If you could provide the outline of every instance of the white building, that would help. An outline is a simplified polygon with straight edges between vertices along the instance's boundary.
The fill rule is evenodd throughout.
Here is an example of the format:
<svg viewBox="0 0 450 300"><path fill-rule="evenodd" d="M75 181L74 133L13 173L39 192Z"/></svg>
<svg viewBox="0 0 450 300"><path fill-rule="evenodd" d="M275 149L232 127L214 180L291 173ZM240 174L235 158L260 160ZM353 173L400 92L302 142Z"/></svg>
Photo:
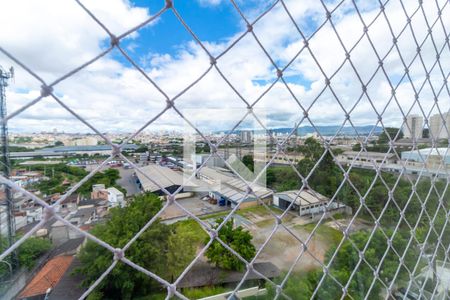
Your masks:
<svg viewBox="0 0 450 300"><path fill-rule="evenodd" d="M298 190L294 190L276 193L273 196L273 204L284 210L290 207L290 210L298 212L299 216L308 215L313 215L325 212L326 207L329 203L329 199L315 191L307 189L303 189L301 192ZM346 206L335 201L327 208L329 210L341 208Z"/></svg>
<svg viewBox="0 0 450 300"><path fill-rule="evenodd" d="M251 144L253 141L253 131L247 130L243 130L245 131L241 131L240 134L241 143Z"/></svg>
<svg viewBox="0 0 450 300"><path fill-rule="evenodd" d="M425 148L423 149L407 151L402 152L401 155L402 160L413 161L413 162L424 163L427 168L444 168L450 166L450 153L448 153L447 148Z"/></svg>
<svg viewBox="0 0 450 300"><path fill-rule="evenodd" d="M108 193L108 201L111 207L115 207L117 206L124 207L126 203L125 204L124 194L116 188L115 187L111 187L106 189Z"/></svg>
<svg viewBox="0 0 450 300"><path fill-rule="evenodd" d="M0 236L7 236L8 234L8 216L6 206L1 205L3 206L0 206ZM17 230L23 227L28 224L26 215L18 215L14 216L14 221L15 229Z"/></svg>
<svg viewBox="0 0 450 300"><path fill-rule="evenodd" d="M413 114L407 116L406 124L403 125L403 133L405 138L413 139L417 139L422 138L423 121L423 117L419 115Z"/></svg>
<svg viewBox="0 0 450 300"><path fill-rule="evenodd" d="M449 138L450 126L450 113L445 113L441 116L440 114L436 114L430 117L430 137L437 139L447 139ZM444 119L446 124L444 127Z"/></svg>
<svg viewBox="0 0 450 300"><path fill-rule="evenodd" d="M396 163L397 159L395 154L389 153L375 152L365 151L361 152L355 151L345 151L335 157L340 164L347 165L354 164L358 165L360 163L366 163L370 166L384 164L384 165L392 163Z"/></svg>

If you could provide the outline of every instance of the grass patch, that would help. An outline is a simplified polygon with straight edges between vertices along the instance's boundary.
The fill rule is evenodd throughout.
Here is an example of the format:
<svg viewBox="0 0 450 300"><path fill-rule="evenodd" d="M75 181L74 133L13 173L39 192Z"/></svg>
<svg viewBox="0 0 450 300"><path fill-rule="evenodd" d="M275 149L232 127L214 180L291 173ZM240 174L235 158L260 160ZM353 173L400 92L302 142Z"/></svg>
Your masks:
<svg viewBox="0 0 450 300"><path fill-rule="evenodd" d="M276 219L272 218L267 220L256 222L255 224L257 227L262 228L273 226L275 224L275 220Z"/></svg>
<svg viewBox="0 0 450 300"><path fill-rule="evenodd" d="M186 296L187 298L192 299L198 299L223 293L227 292L232 290L219 286L211 286L213 287L193 288L187 288L182 290L182 294Z"/></svg>
<svg viewBox="0 0 450 300"><path fill-rule="evenodd" d="M344 219L347 217L342 213L337 213L333 215L333 217L335 220Z"/></svg>
<svg viewBox="0 0 450 300"><path fill-rule="evenodd" d="M221 212L209 214L199 217L201 220L205 220L215 218L219 218L224 217L228 215L230 211L223 211L225 212Z"/></svg>
<svg viewBox="0 0 450 300"><path fill-rule="evenodd" d="M245 208L237 211L236 213L244 217L251 213L254 214L264 217L265 216L270 215L270 212L262 205L257 205L257 206ZM270 210L274 212L275 214L279 215L284 212L280 209L270 206L268 206Z"/></svg>
<svg viewBox="0 0 450 300"><path fill-rule="evenodd" d="M315 234L324 240L330 242L334 245L338 245L340 241L341 241L343 236L342 232L329 226L325 225L321 224L323 225L319 225L319 226L315 232ZM310 223L312 224L302 225L297 228L302 228L309 232L312 232L316 225L315 223Z"/></svg>
<svg viewBox="0 0 450 300"><path fill-rule="evenodd" d="M193 237L193 238L192 242L198 244L203 244L205 240L208 236L207 234L202 228L195 220L190 219L188 220L180 221L173 224L172 224L176 229L177 234L181 234L182 235L187 233L191 233Z"/></svg>

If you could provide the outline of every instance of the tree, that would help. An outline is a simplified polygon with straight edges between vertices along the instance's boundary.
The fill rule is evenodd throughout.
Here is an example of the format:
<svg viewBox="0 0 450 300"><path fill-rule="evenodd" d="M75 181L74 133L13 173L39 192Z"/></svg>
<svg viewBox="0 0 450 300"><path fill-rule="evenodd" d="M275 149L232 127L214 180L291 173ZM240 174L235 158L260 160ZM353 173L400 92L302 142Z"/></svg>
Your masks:
<svg viewBox="0 0 450 300"><path fill-rule="evenodd" d="M233 229L233 220L228 220L219 231L218 235L221 240L231 248L241 255L241 257L248 261L252 259L256 253L256 250L254 246L251 242L252 236L249 232L244 230L241 226ZM215 240L207 250L205 254L209 262L214 264L219 267L229 270L241 270L244 268L245 264L221 244ZM219 224L223 222L223 219L218 219L214 228L218 228ZM209 238L205 241L208 242Z"/></svg>
<svg viewBox="0 0 450 300"><path fill-rule="evenodd" d="M25 267L29 269L33 268L38 258L51 249L52 246L50 240L46 239L34 237L30 237L23 242L19 247L17 251L18 255L19 265ZM7 239L0 237L0 252L6 250L8 244ZM4 274L9 272L9 268L7 264L3 263L0 263L0 277ZM6 261L10 262L9 258L6 259ZM18 239L19 237L15 237Z"/></svg>
<svg viewBox="0 0 450 300"><path fill-rule="evenodd" d="M242 159L242 162L249 170L254 171L254 160L253 155L247 154L248 155L244 155Z"/></svg>
<svg viewBox="0 0 450 300"><path fill-rule="evenodd" d="M266 175L266 179L267 185L278 192L289 190L298 189L301 185L301 181L299 176L291 166L272 166L267 169Z"/></svg>
<svg viewBox="0 0 450 300"><path fill-rule="evenodd" d="M283 287L283 294L278 298L285 299L284 294L292 299L301 300L307 300L311 299L314 290L317 285L319 280L322 275L322 272L318 270L313 270L303 274L299 274L295 273L291 274ZM265 299L274 299L276 295L276 290L274 286L270 283L266 283L267 294ZM286 274L282 274L278 280L283 280Z"/></svg>
<svg viewBox="0 0 450 300"><path fill-rule="evenodd" d="M320 143L319 141L312 137L308 137L305 141L304 145L300 146L299 150L305 157L306 158L311 160L316 161L320 158L324 151L324 149Z"/></svg>
<svg viewBox="0 0 450 300"><path fill-rule="evenodd" d="M25 266L26 268L31 269L35 265L36 261L41 255L50 250L52 246L50 241L47 239L39 238L35 237L31 237L26 240L19 248L18 253L19 262L21 266Z"/></svg>
<svg viewBox="0 0 450 300"><path fill-rule="evenodd" d="M168 239L168 245L167 260L169 277L172 282L179 276L186 267L193 259L196 253L196 248L192 242L194 239L193 232L183 232L179 233L174 230L170 235Z"/></svg>
<svg viewBox="0 0 450 300"><path fill-rule="evenodd" d="M405 260L404 264L409 268L413 267L417 259L418 250L414 247L408 247L409 232L403 232L399 231L393 235L393 230L385 229L383 230L392 240L392 246L388 247L387 239L381 230L376 230L372 237L369 231L360 231L350 236L352 243L348 240L344 242L334 258L330 270L331 275L343 284L347 283L350 278L351 273L357 268L355 274L351 279L349 286L349 293L353 299L365 299L366 295L370 299L378 299L381 291L382 285L379 281L375 281L374 285L369 294L369 289L374 278L373 270L368 265L375 267L381 264L379 272L381 280L388 286L394 278L397 282L408 278L408 273L404 265L400 267L400 271L396 274L399 263L399 258L397 253L405 253ZM320 287L318 297L320 299L339 299L342 294L342 288L328 275ZM369 240L367 248L364 254L365 261L358 266L359 256L358 249L363 249ZM328 250L325 256L325 263L328 264L337 248L334 246Z"/></svg>
<svg viewBox="0 0 450 300"><path fill-rule="evenodd" d="M148 146L144 145L139 145L139 147L133 152L138 153L143 153L148 151L148 149L149 151Z"/></svg>
<svg viewBox="0 0 450 300"><path fill-rule="evenodd" d="M86 182L78 189L78 192L83 195L87 195L91 192L93 184L103 184L107 187L109 187L113 186L117 188L123 192L123 191L127 192L121 187L116 185L116 181L120 178L120 174L118 170L116 169L110 168L108 169L107 169L102 172L98 172L96 173Z"/></svg>
<svg viewBox="0 0 450 300"><path fill-rule="evenodd" d="M110 219L104 224L99 224L92 230L92 234L114 247L123 247L162 207L161 201L156 195L149 193L136 195L130 205L124 208L111 208ZM162 276L167 278L167 260L168 238L170 234L169 226L161 223L157 220L134 242L126 252L126 257L135 263ZM160 285L143 273L135 270L125 264L119 263L103 281L97 289L104 298L125 299L130 299L139 295L145 295L160 289ZM110 251L89 240L78 255L82 266L76 271L85 276L84 283L88 285L95 281L106 269L112 263L112 255Z"/></svg>
<svg viewBox="0 0 450 300"><path fill-rule="evenodd" d="M210 149L209 144L205 143L197 143L196 146L196 153L209 153L210 151Z"/></svg>
<svg viewBox="0 0 450 300"><path fill-rule="evenodd" d="M329 151L325 152L324 148L320 143L320 142L313 138L309 138L305 140L305 145L300 148L301 153L306 157L300 161L297 166L299 171L302 176L307 177L312 172L313 172L309 178L309 184L313 189L322 194L329 197L332 197L336 191L343 178L342 173L335 163L333 157ZM318 166L314 168L318 160L319 162Z"/></svg>
<svg viewBox="0 0 450 300"><path fill-rule="evenodd" d="M380 134L378 140L378 144L388 144L389 142L390 138L391 140L395 141L399 139L402 139L404 135L401 129L392 127L386 127L384 131Z"/></svg>

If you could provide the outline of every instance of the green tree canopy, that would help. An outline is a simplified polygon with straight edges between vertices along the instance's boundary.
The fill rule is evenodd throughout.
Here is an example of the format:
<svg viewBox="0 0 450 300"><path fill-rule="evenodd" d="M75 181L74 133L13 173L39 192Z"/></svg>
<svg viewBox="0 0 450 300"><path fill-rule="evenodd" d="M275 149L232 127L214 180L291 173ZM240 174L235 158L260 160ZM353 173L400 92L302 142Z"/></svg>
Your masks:
<svg viewBox="0 0 450 300"><path fill-rule="evenodd" d="M36 261L41 255L50 250L52 246L50 240L36 237L29 238L19 247L18 251L19 265L27 267L25 268L31 269L35 265Z"/></svg>
<svg viewBox="0 0 450 300"><path fill-rule="evenodd" d="M104 224L99 224L92 230L92 234L114 247L122 247L163 207L160 200L155 194L145 193L134 197L130 205L124 208L111 208L110 219ZM161 223L157 220L136 240L126 252L126 257L137 264L162 276L167 276L167 260L168 238L170 234L170 230L168 226ZM152 291L159 290L160 285L143 273L135 270L120 262L107 277L103 280L98 289L105 298L122 299L130 299L138 295L146 295ZM113 257L110 251L89 240L79 254L81 266L77 271L85 276L85 284L90 284L100 276L112 262Z"/></svg>
<svg viewBox="0 0 450 300"><path fill-rule="evenodd" d="M404 137L403 132L402 133L401 129L392 127L386 127L383 131L379 136L378 140L378 144L388 144L389 141L389 136L390 138L391 140L395 141Z"/></svg>
<svg viewBox="0 0 450 300"><path fill-rule="evenodd" d="M52 246L50 241L47 239L35 237L30 237L21 244L17 250L18 255L19 265L30 269L34 267L38 258L51 249ZM0 236L0 253L8 248L8 242L6 238ZM0 263L0 277L4 274L9 272L8 264L4 263ZM10 256L5 259L6 262L11 263ZM19 235L16 239L20 239Z"/></svg>
<svg viewBox="0 0 450 300"><path fill-rule="evenodd" d="M379 299L381 290L383 286L377 279L369 292L374 277L373 268L380 266L379 273L380 279L388 286L394 278L398 282L407 278L408 274L404 266L401 266L397 275L397 270L399 266L399 258L397 253L401 254L405 253L405 259L404 263L409 269L413 268L417 260L418 250L416 247L408 246L408 241L410 233L398 231L394 235L392 230L385 229L385 234L393 240L391 246L388 245L388 239L381 230L376 230L372 236L370 232L366 231L360 231L350 236L352 243L348 240L344 242L331 264L330 273L333 276L344 286L350 279L349 290L349 294L355 299L364 299L369 294L369 299ZM342 288L328 275L322 285L318 295L320 299L339 299L342 294ZM327 253L324 262L329 263L334 254L336 247L331 247ZM364 247L368 241L368 245L363 257L365 260L359 265L360 252ZM355 276L350 277L352 273L356 269Z"/></svg>
<svg viewBox="0 0 450 300"><path fill-rule="evenodd" d="M249 170L254 171L254 160L253 155L247 154L248 155L244 155L242 159L242 162Z"/></svg>
<svg viewBox="0 0 450 300"><path fill-rule="evenodd" d="M303 177L307 177L312 171L312 173L308 181L309 185L318 192L329 197L332 197L336 191L343 178L342 172L334 162L333 157L329 151L326 151L319 141L313 138L308 138L300 150L305 157L298 164L298 170ZM314 168L319 159L320 161L316 168Z"/></svg>
<svg viewBox="0 0 450 300"><path fill-rule="evenodd" d="M233 220L229 220L219 231L218 235L221 240L231 248L241 255L244 259L248 261L252 259L256 253L256 250L254 246L251 242L252 236L249 232L244 230L241 226L233 229ZM214 263L215 265L224 269L233 270L242 270L246 265L221 244L217 241L214 241L208 249L205 254L209 262ZM219 224L223 222L223 219L218 219L214 228L217 228ZM208 238L206 242L210 239Z"/></svg>

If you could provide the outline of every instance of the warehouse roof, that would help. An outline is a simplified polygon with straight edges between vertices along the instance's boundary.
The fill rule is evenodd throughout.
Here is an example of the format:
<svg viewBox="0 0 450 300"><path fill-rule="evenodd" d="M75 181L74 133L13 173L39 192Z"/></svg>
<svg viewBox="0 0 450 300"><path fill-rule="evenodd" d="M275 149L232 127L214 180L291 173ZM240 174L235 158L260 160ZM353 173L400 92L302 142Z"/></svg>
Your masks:
<svg viewBox="0 0 450 300"><path fill-rule="evenodd" d="M233 189L237 189L241 191L247 191L247 184L244 182L239 178L233 178L233 179L226 181L225 184L233 188ZM255 193L257 197L259 197L263 198L268 196L272 194L272 190L266 188L260 185L254 184L253 183L252 188L253 192Z"/></svg>
<svg viewBox="0 0 450 300"><path fill-rule="evenodd" d="M415 150L409 151L405 151L401 153L419 153L422 155L438 155L442 156L446 154L448 155L446 156L450 155L450 153L447 153L448 149L449 148L445 148L441 147L442 148L426 148Z"/></svg>
<svg viewBox="0 0 450 300"><path fill-rule="evenodd" d="M164 167L157 164L150 164L150 165L140 168L142 172L152 179L152 180L149 179L140 172L136 171L136 174L141 184L144 191L148 191L153 192L157 191L161 189L161 187L166 188L173 186L177 186L186 185L185 179L182 173L173 170L167 167ZM189 182L189 186L196 186L194 179Z"/></svg>
<svg viewBox="0 0 450 300"><path fill-rule="evenodd" d="M202 177L206 177L207 179L219 182L224 182L229 180L233 178L233 174L229 171L222 170L218 168L213 168L205 166L199 170L198 174L202 176Z"/></svg>
<svg viewBox="0 0 450 300"><path fill-rule="evenodd" d="M183 181L182 175L172 170L172 169L155 164L151 164L140 169L144 174L136 170L136 174L141 184L144 191L148 191L152 192L175 185L182 185ZM147 176L152 179L152 180L148 179Z"/></svg>
<svg viewBox="0 0 450 300"><path fill-rule="evenodd" d="M230 200L237 202L244 198L247 193L247 184L240 178L235 175L229 171L223 171L218 168L203 167L199 172L202 176L200 176L216 183L216 187L211 188L215 190ZM252 189L254 193L259 198L264 198L271 195L273 191L257 184L253 184ZM254 194L249 194L247 198L254 198Z"/></svg>
<svg viewBox="0 0 450 300"><path fill-rule="evenodd" d="M429 156L442 157L443 159L446 163L450 163L450 151L448 151L448 148L444 148L440 147L442 148L426 148L417 150L405 151L401 153L401 155L402 159L407 160L405 159L412 160L422 162L428 158Z"/></svg>
<svg viewBox="0 0 450 300"><path fill-rule="evenodd" d="M307 189L303 189L299 194L299 190L293 190L277 193L275 195L280 197L291 202L295 200L295 204L299 205L300 206L306 206L311 204L315 204L328 201L329 199L326 197L315 191Z"/></svg>

